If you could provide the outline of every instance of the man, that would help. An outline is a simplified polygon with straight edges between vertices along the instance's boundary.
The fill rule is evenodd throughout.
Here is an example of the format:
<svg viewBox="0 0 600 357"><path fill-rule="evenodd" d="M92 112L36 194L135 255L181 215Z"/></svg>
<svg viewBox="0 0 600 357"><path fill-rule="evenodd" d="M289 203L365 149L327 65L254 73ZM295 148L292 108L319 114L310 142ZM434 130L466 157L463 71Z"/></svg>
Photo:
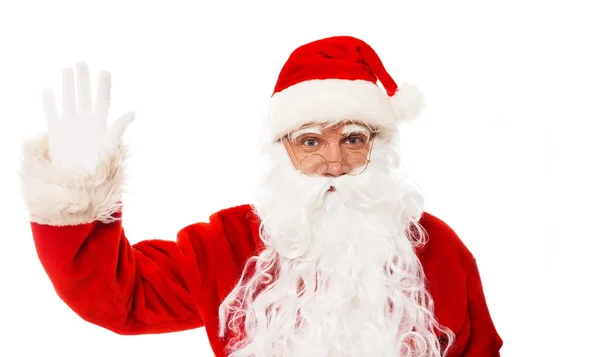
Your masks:
<svg viewBox="0 0 600 357"><path fill-rule="evenodd" d="M32 221L31 226L39 257L59 296L85 320L121 334L152 334L204 327L216 356L326 356L446 356L497 357L502 343L488 311L475 259L448 225L423 210L422 197L407 179L393 174L398 158L394 148L398 122L416 117L423 104L418 91L410 85L397 86L372 48L360 39L342 36L322 39L303 45L292 53L279 75L265 123L265 153L270 161L255 203L225 209L212 215L208 223L194 223L180 230L176 240L145 240L131 246L121 224L121 194L125 148L119 141L134 114L127 113L107 129L106 123L110 94L110 75L102 71L96 103L92 106L89 73L84 63L77 66L77 104L75 100L75 77L71 68L63 72L63 112L60 118L51 91L46 90L44 100L49 132L25 144L22 173L24 193Z"/></svg>

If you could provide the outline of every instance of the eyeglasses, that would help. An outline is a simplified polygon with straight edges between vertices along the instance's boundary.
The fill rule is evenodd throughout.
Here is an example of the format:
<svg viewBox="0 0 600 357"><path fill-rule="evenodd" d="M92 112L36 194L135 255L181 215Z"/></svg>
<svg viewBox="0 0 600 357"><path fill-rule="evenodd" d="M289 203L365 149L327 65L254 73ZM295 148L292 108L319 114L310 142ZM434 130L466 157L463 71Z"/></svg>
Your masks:
<svg viewBox="0 0 600 357"><path fill-rule="evenodd" d="M330 164L339 164L344 174L351 175L358 175L364 172L371 160L370 160L374 139L371 139L368 155L355 151L349 152L340 160L328 160L320 154L314 153L308 155L298 162L298 161L294 152L290 146L287 138L285 137L284 142L289 150L292 154L296 168L299 171L303 174L309 176L324 176L328 171Z"/></svg>

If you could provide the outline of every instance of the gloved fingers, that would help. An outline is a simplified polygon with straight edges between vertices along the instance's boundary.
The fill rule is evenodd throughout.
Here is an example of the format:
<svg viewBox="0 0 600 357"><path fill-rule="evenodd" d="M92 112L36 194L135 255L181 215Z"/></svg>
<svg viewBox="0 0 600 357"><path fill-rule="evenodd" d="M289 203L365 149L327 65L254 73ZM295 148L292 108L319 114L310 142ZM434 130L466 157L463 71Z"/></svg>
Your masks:
<svg viewBox="0 0 600 357"><path fill-rule="evenodd" d="M78 113L92 113L92 96L91 91L90 76L88 67L85 62L81 62L76 65L77 85L77 95Z"/></svg>
<svg viewBox="0 0 600 357"><path fill-rule="evenodd" d="M63 93L62 100L63 104L62 109L64 117L73 116L76 112L75 86L74 79L74 73L72 68L64 68L62 78L63 84L62 89Z"/></svg>
<svg viewBox="0 0 600 357"><path fill-rule="evenodd" d="M102 71L99 75L97 93L95 105L94 109L97 115L103 118L107 118L109 110L110 103L111 81L111 77L110 73L106 71Z"/></svg>

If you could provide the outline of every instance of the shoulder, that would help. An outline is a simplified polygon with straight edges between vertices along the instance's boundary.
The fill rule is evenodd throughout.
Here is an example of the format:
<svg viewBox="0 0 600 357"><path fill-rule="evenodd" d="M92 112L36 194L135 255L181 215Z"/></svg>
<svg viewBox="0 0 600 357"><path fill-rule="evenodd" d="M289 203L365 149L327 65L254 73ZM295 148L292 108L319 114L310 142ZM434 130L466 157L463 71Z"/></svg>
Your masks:
<svg viewBox="0 0 600 357"><path fill-rule="evenodd" d="M248 226L248 225L255 217L253 207L248 204L241 204L243 205L234 206L222 209L211 214L210 214L208 222L196 222L188 225L181 230L186 231L204 230L208 229L214 231L221 231L235 226L240 227Z"/></svg>
<svg viewBox="0 0 600 357"><path fill-rule="evenodd" d="M215 213L211 217L211 222L219 222L220 225L228 239L235 239L233 240L241 239L246 240L254 236L256 228L259 222L252 205L248 204L244 204L223 209Z"/></svg>
<svg viewBox="0 0 600 357"><path fill-rule="evenodd" d="M243 204L222 209L210 215L208 222L197 222L186 227L181 231L186 231L206 249L219 256L231 256L237 260L245 260L247 256L255 252L258 240L258 228L260 224L252 205L248 204Z"/></svg>
<svg viewBox="0 0 600 357"><path fill-rule="evenodd" d="M240 205L223 209L211 214L208 220L189 224L179 231L178 239L182 248L190 247L190 256L196 263L200 275L199 279L204 279L205 283L204 299L208 301L221 301L232 288L241 275L245 263L249 257L253 255L256 249L255 238L255 231L252 226L252 205Z"/></svg>
<svg viewBox="0 0 600 357"><path fill-rule="evenodd" d="M424 229L430 234L437 236L442 236L447 239L458 239L458 236L448 223L436 216L428 212L424 212L420 218L419 222Z"/></svg>
<svg viewBox="0 0 600 357"><path fill-rule="evenodd" d="M424 212L419 221L421 227L425 233L426 237L426 243L421 249L421 254L426 257L431 256L435 256L439 259L443 256L447 256L455 255L458 260L463 261L472 259L472 255L470 251L461 239L459 235L447 222L436 216L428 212Z"/></svg>
<svg viewBox="0 0 600 357"><path fill-rule="evenodd" d="M243 220L245 221L253 219L255 215L254 214L253 206L249 204L243 204L239 205L226 208L221 210L211 215L211 220L218 217L222 219L233 220Z"/></svg>

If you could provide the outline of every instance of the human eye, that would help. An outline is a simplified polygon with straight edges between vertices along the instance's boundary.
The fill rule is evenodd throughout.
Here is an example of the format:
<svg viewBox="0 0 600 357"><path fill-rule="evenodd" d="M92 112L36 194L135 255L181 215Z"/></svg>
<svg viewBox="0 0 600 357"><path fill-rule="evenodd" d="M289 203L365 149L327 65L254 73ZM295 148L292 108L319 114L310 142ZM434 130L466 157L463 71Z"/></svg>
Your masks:
<svg viewBox="0 0 600 357"><path fill-rule="evenodd" d="M303 146L310 148L314 148L314 147L318 146L319 142L318 139L311 137L307 138L305 138L301 141Z"/></svg>
<svg viewBox="0 0 600 357"><path fill-rule="evenodd" d="M364 136L360 135L352 135L348 137L347 137L345 141L347 144L355 146L364 144L366 142L366 138Z"/></svg>

